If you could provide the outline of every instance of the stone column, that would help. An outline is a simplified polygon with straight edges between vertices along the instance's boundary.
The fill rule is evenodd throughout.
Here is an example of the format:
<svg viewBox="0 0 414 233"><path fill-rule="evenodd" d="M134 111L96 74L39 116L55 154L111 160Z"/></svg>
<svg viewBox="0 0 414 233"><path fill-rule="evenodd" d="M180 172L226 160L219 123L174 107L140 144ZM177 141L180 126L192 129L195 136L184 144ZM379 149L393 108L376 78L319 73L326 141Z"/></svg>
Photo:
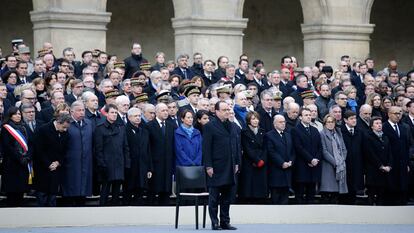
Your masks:
<svg viewBox="0 0 414 233"><path fill-rule="evenodd" d="M375 25L369 23L370 12L373 0L328 0L324 1L316 0L301 0L304 18L304 24L301 25L302 29L304 44L304 65L309 66L313 66L315 61L320 59L324 60L335 69L337 68L342 55L350 55L351 61L362 60L369 56L369 50L370 36L372 33Z"/></svg>
<svg viewBox="0 0 414 233"><path fill-rule="evenodd" d="M242 18L243 0L200 0L196 1L190 0L173 0L175 13L175 17L171 20L175 33L175 52L176 58L179 54L186 53L192 58L193 53L198 52L202 53L204 60L209 59L216 60L219 56L224 55L229 57L230 63L237 64L239 56L241 55L243 46L243 31L247 26L247 19Z"/></svg>
<svg viewBox="0 0 414 233"><path fill-rule="evenodd" d="M96 49L106 50L106 26L110 21L111 13L106 12L106 0L72 0L68 1L62 0L33 0L33 9L30 13L33 24L34 38L34 46L35 52L41 48L44 42L51 42L54 47L54 54L60 57L63 49L67 47L74 47L79 59L81 51Z"/></svg>

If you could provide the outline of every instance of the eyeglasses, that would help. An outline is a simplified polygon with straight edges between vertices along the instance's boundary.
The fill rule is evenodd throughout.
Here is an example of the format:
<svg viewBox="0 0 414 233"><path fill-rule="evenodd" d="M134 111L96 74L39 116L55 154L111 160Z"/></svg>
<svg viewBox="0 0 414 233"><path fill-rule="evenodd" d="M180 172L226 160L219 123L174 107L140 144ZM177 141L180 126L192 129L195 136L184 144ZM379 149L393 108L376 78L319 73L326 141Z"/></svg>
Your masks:
<svg viewBox="0 0 414 233"><path fill-rule="evenodd" d="M35 111L33 110L31 111L24 111L25 114L31 113L35 113Z"/></svg>

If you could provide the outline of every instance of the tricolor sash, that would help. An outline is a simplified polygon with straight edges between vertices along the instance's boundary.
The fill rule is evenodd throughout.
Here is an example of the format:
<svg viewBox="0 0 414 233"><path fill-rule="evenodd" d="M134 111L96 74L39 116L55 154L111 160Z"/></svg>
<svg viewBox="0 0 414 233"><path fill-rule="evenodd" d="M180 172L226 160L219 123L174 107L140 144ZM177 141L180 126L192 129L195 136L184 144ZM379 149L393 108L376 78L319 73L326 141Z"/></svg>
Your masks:
<svg viewBox="0 0 414 233"><path fill-rule="evenodd" d="M18 130L15 129L8 124L4 124L4 128L7 130L23 149L24 153L27 153L28 149L28 146L27 141L23 134ZM34 176L34 174L31 162L30 161L27 165L29 174L28 183L31 184L32 184L32 179Z"/></svg>

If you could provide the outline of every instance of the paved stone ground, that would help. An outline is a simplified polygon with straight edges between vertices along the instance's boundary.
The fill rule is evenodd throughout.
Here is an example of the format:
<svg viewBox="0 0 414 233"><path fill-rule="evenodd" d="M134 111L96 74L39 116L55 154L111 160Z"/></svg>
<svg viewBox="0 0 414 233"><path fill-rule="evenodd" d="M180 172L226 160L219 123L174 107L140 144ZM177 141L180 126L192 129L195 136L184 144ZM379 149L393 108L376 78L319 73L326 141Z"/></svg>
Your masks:
<svg viewBox="0 0 414 233"><path fill-rule="evenodd" d="M282 224L278 225L266 224L251 224L249 225L237 225L238 229L235 233L256 233L254 232L266 233L329 233L333 232L338 233L364 233L368 232L383 233L389 232L396 233L405 233L414 232L414 225L354 225L332 224L300 224L296 225ZM122 226L100 227L71 227L49 228L18 228L14 229L10 228L0 228L0 233L121 233L154 233L177 232L184 232L188 233L197 232L212 232L210 228L195 230L194 226L187 225L179 227L178 231L172 226Z"/></svg>

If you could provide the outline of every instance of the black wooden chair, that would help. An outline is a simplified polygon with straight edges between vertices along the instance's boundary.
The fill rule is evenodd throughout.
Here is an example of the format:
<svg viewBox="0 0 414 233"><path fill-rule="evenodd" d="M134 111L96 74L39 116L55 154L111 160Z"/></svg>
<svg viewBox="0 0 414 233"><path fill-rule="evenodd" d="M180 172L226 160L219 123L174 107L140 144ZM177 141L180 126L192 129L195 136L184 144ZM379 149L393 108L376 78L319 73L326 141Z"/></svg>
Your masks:
<svg viewBox="0 0 414 233"><path fill-rule="evenodd" d="M176 166L176 204L175 227L177 230L178 226L179 213L180 201L187 199L194 200L195 204L195 217L196 229L198 229L198 210L200 198L201 199L208 199L208 194L206 186L206 172L204 166ZM206 218L206 201L204 200L203 205L203 228L205 228Z"/></svg>

